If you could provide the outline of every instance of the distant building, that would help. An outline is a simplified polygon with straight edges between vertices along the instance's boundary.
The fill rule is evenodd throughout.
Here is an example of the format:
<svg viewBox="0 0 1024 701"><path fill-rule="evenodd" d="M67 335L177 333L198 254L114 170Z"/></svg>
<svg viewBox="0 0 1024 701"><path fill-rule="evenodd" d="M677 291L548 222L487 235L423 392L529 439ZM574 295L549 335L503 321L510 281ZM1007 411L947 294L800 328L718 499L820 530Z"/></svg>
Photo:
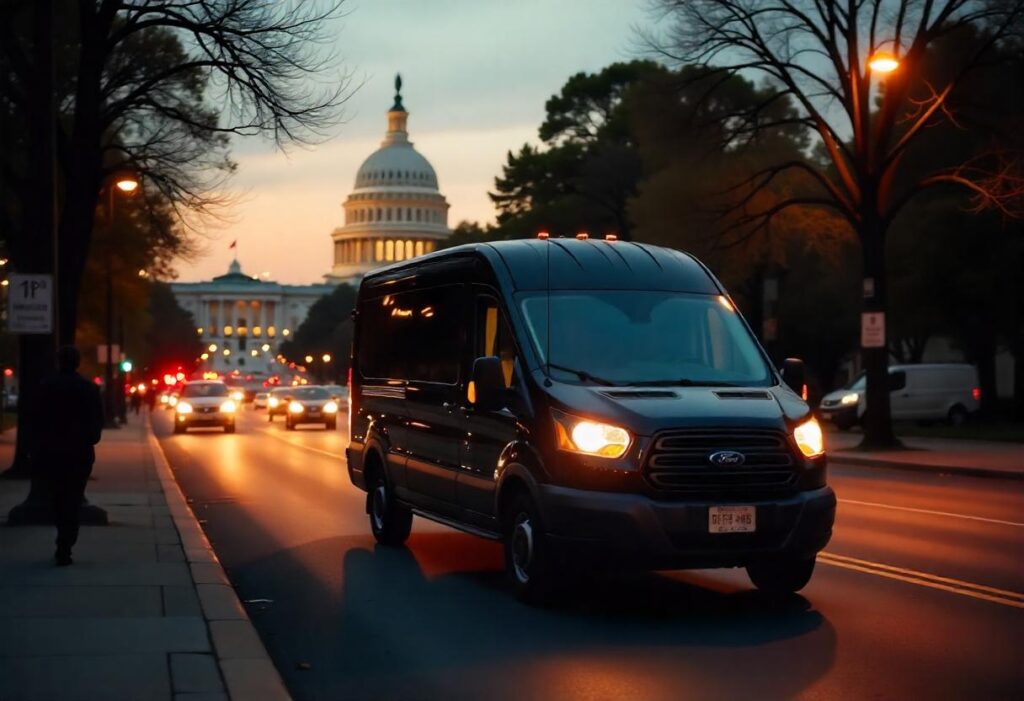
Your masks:
<svg viewBox="0 0 1024 701"><path fill-rule="evenodd" d="M180 306L192 314L197 325L196 332L202 341L207 356L201 368L224 373L238 370L244 373L276 373L278 344L292 334L304 320L314 302L334 289L334 284L286 285L260 279L244 274L237 259L230 264L228 272L205 282L185 283L172 283L171 288Z"/></svg>
<svg viewBox="0 0 1024 701"><path fill-rule="evenodd" d="M439 190L436 173L430 163L414 148L408 137L407 126L408 113L402 104L400 76L396 76L395 102L387 114L388 128L380 148L364 161L356 175L355 188L344 203L344 226L335 229L331 234L334 244L334 265L326 278L329 282L358 284L359 279L370 270L390 262L403 260L434 251L439 242L452 235L447 223L449 205Z"/></svg>

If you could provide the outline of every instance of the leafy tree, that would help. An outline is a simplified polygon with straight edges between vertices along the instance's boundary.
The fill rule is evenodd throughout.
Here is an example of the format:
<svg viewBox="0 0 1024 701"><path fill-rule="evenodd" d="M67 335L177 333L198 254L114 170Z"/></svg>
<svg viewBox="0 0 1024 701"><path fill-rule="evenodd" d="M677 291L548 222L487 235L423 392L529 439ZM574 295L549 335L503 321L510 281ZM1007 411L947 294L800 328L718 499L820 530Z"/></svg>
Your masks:
<svg viewBox="0 0 1024 701"><path fill-rule="evenodd" d="M356 289L349 285L339 285L329 294L322 297L312 305L306 318L288 340L281 344L280 351L289 361L301 366L307 365L305 358L311 355L315 360L310 369L321 379L335 381L347 376L350 360L353 331L352 312L355 306ZM326 353L333 359L326 369L320 359Z"/></svg>
<svg viewBox="0 0 1024 701"><path fill-rule="evenodd" d="M640 160L631 136L628 117L628 97L633 87L647 76L665 71L651 60L614 64L594 74L578 73L570 78L559 93L546 102L546 119L538 131L543 147L524 145L516 154L510 151L491 197L498 210L498 223L506 238L534 236L540 230L570 235L580 231L603 233L613 232L625 239L632 238L632 228L626 206L641 176Z"/></svg>
<svg viewBox="0 0 1024 701"><path fill-rule="evenodd" d="M863 275L872 281L872 293L864 299L865 312L886 312L888 305L886 258L887 235L894 219L912 198L934 187L955 185L968 189L979 207L995 207L1012 214L1024 209L1024 171L1020 166L1020 153L998 145L982 158L956 162L950 166L908 176L903 157L929 127L950 119L950 95L970 82L973 71L992 58L993 49L1019 31L1024 1L980 2L957 0L921 3L911 0L841 3L830 0L798 0L752 4L743 0L658 0L658 10L667 30L650 40L653 47L682 64L703 67L724 80L740 72L761 74L781 87L774 100L790 97L800 109L781 123L802 124L815 132L829 157L827 168L803 160L779 161L757 171L745 180L759 189L771 186L781 174L798 174L807 184L781 200L765 204L751 200L736 226L759 228L790 208L828 208L844 218L861 243ZM868 380L864 445L887 446L895 444L887 388L887 348L867 348L862 350ZM966 28L979 28L985 40L957 60L948 80L935 84L925 81L921 70L931 48L949 34ZM872 111L872 57L886 49L900 62L899 68L885 77L884 100ZM770 102L734 113L724 122L732 136L727 143L776 124L758 123L755 119Z"/></svg>

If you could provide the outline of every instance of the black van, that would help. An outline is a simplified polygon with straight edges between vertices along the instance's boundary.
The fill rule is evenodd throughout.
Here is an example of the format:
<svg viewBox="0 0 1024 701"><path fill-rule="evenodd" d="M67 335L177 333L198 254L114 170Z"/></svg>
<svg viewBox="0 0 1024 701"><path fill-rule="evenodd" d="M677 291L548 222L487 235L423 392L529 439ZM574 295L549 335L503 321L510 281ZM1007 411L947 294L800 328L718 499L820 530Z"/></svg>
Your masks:
<svg viewBox="0 0 1024 701"><path fill-rule="evenodd" d="M521 599L545 597L567 566L583 563L605 567L682 568L745 567L756 587L775 592L799 591L810 579L817 554L830 539L837 500L827 484L822 432L801 396L803 365L791 359L779 375L716 278L697 259L675 250L614 240L580 239L516 240L460 246L373 271L361 281L354 318L348 470L353 483L368 493L366 506L374 536L382 544L400 545L408 538L414 514L487 538L504 540L508 571Z"/></svg>

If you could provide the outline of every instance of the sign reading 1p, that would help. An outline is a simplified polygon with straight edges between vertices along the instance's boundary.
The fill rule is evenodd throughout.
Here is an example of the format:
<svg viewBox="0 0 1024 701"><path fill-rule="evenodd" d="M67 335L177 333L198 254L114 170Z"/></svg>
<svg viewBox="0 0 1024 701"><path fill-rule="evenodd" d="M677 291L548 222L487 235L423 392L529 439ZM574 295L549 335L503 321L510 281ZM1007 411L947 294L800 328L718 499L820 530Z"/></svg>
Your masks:
<svg viewBox="0 0 1024 701"><path fill-rule="evenodd" d="M8 331L12 333L25 334L49 334L53 332L53 275L11 274L7 290L8 294Z"/></svg>
<svg viewBox="0 0 1024 701"><path fill-rule="evenodd" d="M883 348L886 346L885 331L885 316L883 312L864 312L861 318L862 322L861 331L861 347L866 348Z"/></svg>

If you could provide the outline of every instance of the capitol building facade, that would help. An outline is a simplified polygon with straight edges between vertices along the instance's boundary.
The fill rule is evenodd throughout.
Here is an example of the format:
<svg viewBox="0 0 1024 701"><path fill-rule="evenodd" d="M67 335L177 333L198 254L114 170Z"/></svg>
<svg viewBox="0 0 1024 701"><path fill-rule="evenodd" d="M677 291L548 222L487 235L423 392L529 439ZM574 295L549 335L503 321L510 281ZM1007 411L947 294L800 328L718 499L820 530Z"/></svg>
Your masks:
<svg viewBox="0 0 1024 701"><path fill-rule="evenodd" d="M202 368L223 373L273 373L279 369L278 348L301 324L313 304L343 282L357 286L363 275L376 267L430 253L452 233L447 223L449 205L439 190L436 173L430 163L412 146L407 129L408 114L402 103L400 77L395 76L396 100L387 114L387 131L381 146L364 161L356 174L355 187L344 203L344 225L333 230L333 265L322 284L284 285L244 273L237 259L232 261L227 273L204 282L172 283L171 288L179 304L193 315L204 350L200 359Z"/></svg>
<svg viewBox="0 0 1024 701"><path fill-rule="evenodd" d="M396 77L395 102L387 114L387 131L380 148L369 156L357 171L354 189L343 204L345 224L332 232L334 262L327 282L357 284L363 275L373 268L432 252L452 233L448 226L448 203L439 189L436 173L430 163L412 146L407 129L408 113L401 102L401 77Z"/></svg>

